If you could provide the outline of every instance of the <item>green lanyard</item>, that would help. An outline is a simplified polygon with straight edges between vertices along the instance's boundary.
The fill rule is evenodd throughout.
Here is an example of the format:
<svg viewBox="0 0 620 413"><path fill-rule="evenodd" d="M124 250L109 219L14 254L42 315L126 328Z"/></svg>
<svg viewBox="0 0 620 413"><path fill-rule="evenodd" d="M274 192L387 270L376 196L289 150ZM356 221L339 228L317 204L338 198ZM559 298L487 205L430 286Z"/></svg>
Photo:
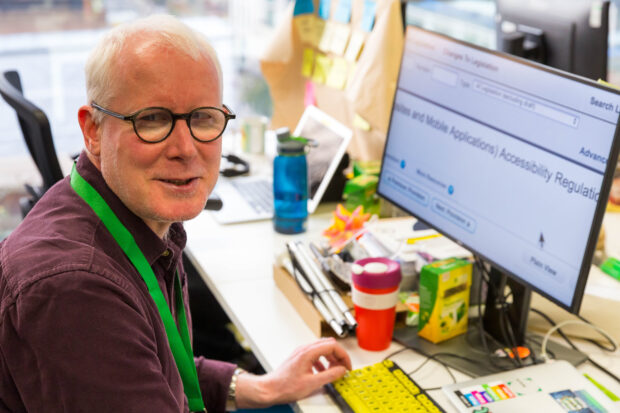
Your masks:
<svg viewBox="0 0 620 413"><path fill-rule="evenodd" d="M144 255L135 241L132 235L120 221L109 206L101 196L79 173L74 164L71 174L71 186L75 191L92 209L100 219L142 277L158 309L166 331L167 336L183 385L191 411L206 411L200 389L191 346L187 322L178 274L175 274L175 303L180 325L178 329L152 269Z"/></svg>

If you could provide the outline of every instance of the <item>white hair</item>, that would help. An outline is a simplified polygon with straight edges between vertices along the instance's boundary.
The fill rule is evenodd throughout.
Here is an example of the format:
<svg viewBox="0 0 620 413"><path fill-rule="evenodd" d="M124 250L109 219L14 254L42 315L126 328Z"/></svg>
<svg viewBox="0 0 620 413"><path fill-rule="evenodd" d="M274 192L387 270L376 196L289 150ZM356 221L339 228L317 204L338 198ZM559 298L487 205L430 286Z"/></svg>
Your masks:
<svg viewBox="0 0 620 413"><path fill-rule="evenodd" d="M213 62L217 72L221 99L223 82L221 67L216 52L204 35L189 27L176 18L170 15L154 15L123 24L115 27L105 34L89 55L85 66L86 82L86 87L88 103L95 102L106 107L112 99L113 85L117 74L114 67L124 46L136 35L145 34L158 38L164 43L186 54L194 60L204 57ZM101 121L103 114L95 110L94 115L97 124Z"/></svg>

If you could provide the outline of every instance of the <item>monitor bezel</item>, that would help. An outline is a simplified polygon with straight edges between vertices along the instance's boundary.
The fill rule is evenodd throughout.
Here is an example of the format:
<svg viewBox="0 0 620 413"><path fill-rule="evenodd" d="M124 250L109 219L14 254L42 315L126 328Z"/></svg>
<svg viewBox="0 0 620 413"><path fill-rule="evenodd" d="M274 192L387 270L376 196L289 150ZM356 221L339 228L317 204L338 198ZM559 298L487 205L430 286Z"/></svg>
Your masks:
<svg viewBox="0 0 620 413"><path fill-rule="evenodd" d="M581 265L570 306L567 305L548 293L531 284L520 276L508 270L501 265L465 243L447 233L443 232L441 228L426 220L416 216L418 220L423 222L492 265L508 276L572 313L578 314L582 302L586 284L606 207L617 162L618 154L620 147L620 114L619 114L607 164L603 177L600 195L594 213L588 238L581 261ZM406 50L406 43L407 33L411 30L418 30L467 47L524 65L607 91L620 95L620 90L615 89L587 78L499 51L489 49L442 34L413 25L408 25L405 31L405 42L402 53L403 57ZM415 215L405 207L384 194L381 190L381 184L384 170L386 151L391 130L393 111L401 75L403 59L401 55L401 61L393 98L388 127L382 155L382 163L377 190L378 195L391 202L411 215Z"/></svg>

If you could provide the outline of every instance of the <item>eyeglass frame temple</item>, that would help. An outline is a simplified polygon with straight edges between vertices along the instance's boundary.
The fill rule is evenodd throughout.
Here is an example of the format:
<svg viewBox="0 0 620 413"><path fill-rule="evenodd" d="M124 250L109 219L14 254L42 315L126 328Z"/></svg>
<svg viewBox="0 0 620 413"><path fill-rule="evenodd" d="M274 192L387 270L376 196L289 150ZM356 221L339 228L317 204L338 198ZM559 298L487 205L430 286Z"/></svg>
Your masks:
<svg viewBox="0 0 620 413"><path fill-rule="evenodd" d="M141 109L129 115L123 115L112 111L102 107L95 102L91 102L91 106L104 113L122 120L127 121L134 121L135 116L144 109ZM225 110L224 115L227 121L229 120L236 119L236 114L225 104L221 104ZM191 112L184 114L177 114L166 108L161 107L161 109L167 109L173 116L173 118L182 118L186 121L186 117L179 117L179 115L189 115ZM213 107L215 109L219 108Z"/></svg>

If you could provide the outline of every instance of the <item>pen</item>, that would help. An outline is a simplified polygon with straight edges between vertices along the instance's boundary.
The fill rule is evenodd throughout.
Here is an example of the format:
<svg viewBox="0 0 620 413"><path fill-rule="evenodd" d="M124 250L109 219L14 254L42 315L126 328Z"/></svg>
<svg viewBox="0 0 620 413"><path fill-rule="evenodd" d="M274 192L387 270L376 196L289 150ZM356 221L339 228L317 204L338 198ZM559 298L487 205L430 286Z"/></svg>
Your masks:
<svg viewBox="0 0 620 413"><path fill-rule="evenodd" d="M441 235L443 234L436 233L438 234L432 234L423 236L408 238L406 242L408 244L413 244L416 243L416 242L443 236Z"/></svg>
<svg viewBox="0 0 620 413"><path fill-rule="evenodd" d="M321 291L327 295L330 299L324 301L328 307L330 307L330 303L336 307L336 309L330 308L335 315L338 316L342 315L342 317L338 317L341 324L352 330L357 326L357 322L351 313L348 307L344 302L338 291L337 291L332 283L320 269L312 258L308 250L308 247L298 241L297 244L298 249L303 257L307 260L310 265L310 270L312 275L309 275L309 279L317 291Z"/></svg>
<svg viewBox="0 0 620 413"><path fill-rule="evenodd" d="M332 298L344 316L348 328L353 331L357 325L355 318L348 307L343 301L341 296L335 289L333 284L325 274L333 273L332 266L327 258L323 256L316 245L310 242L309 246L310 250L314 253L315 257L318 261L323 269L323 273L318 275L325 289L329 291Z"/></svg>
<svg viewBox="0 0 620 413"><path fill-rule="evenodd" d="M329 293L320 280L319 274L323 274L309 254L303 243L299 242L292 242L291 245L292 250L303 269L308 281L313 288L315 292L321 299L335 320L344 328L348 328L348 324L342 312L334 301L333 296Z"/></svg>
<svg viewBox="0 0 620 413"><path fill-rule="evenodd" d="M302 290L310 300L321 316L330 326L339 337L346 337L347 332L338 322L322 301L321 297L317 294L314 288L308 283L306 274L307 268L304 269L305 265L303 265L298 257L298 253L295 252L296 248L291 243L287 243L287 248L294 266L301 275L300 277L295 277Z"/></svg>

